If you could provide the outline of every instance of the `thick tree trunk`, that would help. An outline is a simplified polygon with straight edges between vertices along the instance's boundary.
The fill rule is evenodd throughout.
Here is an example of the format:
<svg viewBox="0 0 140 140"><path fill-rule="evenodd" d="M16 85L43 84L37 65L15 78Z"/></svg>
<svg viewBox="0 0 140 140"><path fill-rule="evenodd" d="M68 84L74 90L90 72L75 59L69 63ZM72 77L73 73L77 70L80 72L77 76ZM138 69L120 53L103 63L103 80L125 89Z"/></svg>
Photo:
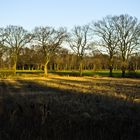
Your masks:
<svg viewBox="0 0 140 140"><path fill-rule="evenodd" d="M122 63L121 69L122 71L122 77L125 77L125 72L128 66L127 62L128 61L124 59Z"/></svg>
<svg viewBox="0 0 140 140"><path fill-rule="evenodd" d="M123 68L122 73L122 77L125 77L125 70Z"/></svg>

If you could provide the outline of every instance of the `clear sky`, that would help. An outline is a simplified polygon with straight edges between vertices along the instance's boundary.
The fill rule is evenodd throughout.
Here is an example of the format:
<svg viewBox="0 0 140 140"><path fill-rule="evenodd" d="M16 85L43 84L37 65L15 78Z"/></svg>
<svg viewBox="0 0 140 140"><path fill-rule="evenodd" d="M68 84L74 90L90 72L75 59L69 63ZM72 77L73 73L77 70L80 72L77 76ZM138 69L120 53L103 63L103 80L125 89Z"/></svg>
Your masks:
<svg viewBox="0 0 140 140"><path fill-rule="evenodd" d="M82 25L91 22L92 20L97 21L95 20L101 19L107 15L111 15L128 14L136 17L140 20L140 0L0 0L0 25L1 27L9 25L18 25L22 26L26 29L30 30L34 28L36 26L51 26L55 27L64 26L70 28L71 28L75 25Z"/></svg>

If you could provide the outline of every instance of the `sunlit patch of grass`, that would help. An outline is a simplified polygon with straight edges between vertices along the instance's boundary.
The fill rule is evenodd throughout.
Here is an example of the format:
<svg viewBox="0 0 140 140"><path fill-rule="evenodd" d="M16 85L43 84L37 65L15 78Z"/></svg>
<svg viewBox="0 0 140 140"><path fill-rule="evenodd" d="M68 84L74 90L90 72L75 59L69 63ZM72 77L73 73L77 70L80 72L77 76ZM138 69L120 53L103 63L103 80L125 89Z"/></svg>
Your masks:
<svg viewBox="0 0 140 140"><path fill-rule="evenodd" d="M139 97L140 97L139 93L140 91L140 82L139 80L131 79L125 79L111 78L103 77L105 78L97 77L99 78L89 77L73 77L61 76L55 75L57 76L51 75L49 77L45 78L44 77L40 78L33 77L27 78L23 78L27 80L33 81L37 84L42 85L48 87L64 90L68 90L72 92L84 93L93 94L97 93L95 94L110 96L118 98L121 98L126 100L129 96L130 99L131 97L137 100L137 102Z"/></svg>

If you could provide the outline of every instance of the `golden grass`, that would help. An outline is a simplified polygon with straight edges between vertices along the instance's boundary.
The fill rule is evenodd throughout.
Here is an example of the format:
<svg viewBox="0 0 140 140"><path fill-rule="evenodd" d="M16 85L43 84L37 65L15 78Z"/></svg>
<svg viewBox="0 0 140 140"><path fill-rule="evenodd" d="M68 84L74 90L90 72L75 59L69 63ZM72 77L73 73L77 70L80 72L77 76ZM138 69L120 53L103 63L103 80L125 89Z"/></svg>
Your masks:
<svg viewBox="0 0 140 140"><path fill-rule="evenodd" d="M134 79L125 78L121 78L95 77L74 77L64 76L50 75L47 77L19 77L16 79L10 79L4 80L7 85L10 85L17 90L19 89L19 93L20 92L28 94L29 90L24 88L24 83L18 82L21 81L28 81L33 82L41 86L54 88L56 89L65 90L69 91L74 92L93 94L98 94L102 95L111 96L118 98L120 98L126 100L132 100L136 102L140 102L140 80ZM40 93L44 92L45 94L45 91L41 91L41 89L37 89L36 92ZM11 92L9 88L9 92Z"/></svg>

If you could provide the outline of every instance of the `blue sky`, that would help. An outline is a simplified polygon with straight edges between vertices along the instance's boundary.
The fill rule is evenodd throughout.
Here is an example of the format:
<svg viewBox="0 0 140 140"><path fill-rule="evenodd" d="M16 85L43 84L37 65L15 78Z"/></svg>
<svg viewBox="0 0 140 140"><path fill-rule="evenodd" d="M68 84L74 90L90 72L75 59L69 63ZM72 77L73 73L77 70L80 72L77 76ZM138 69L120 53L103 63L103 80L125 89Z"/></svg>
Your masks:
<svg viewBox="0 0 140 140"><path fill-rule="evenodd" d="M126 13L130 15L135 16L139 19L140 19L140 0L0 0L0 26L2 27L8 25L18 25L22 26L26 29L30 30L34 28L36 26L50 26L57 27L64 26L70 28L71 28L75 25L82 25L91 22L92 20L97 21L95 20L101 19L107 15L113 15L126 14Z"/></svg>

